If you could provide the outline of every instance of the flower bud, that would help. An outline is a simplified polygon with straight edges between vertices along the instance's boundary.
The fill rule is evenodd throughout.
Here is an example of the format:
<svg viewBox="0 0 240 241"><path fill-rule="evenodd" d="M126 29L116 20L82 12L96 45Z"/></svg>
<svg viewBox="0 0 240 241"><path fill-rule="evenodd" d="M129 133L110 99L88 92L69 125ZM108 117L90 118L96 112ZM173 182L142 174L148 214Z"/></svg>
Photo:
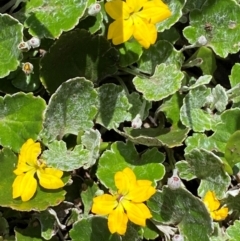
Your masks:
<svg viewBox="0 0 240 241"><path fill-rule="evenodd" d="M199 37L197 41L197 43L201 46L202 46L206 45L208 41L207 41L206 37L202 35L202 36Z"/></svg>
<svg viewBox="0 0 240 241"><path fill-rule="evenodd" d="M173 190L177 189L181 187L181 180L178 176L177 174L177 170L175 169L173 172L173 174L171 178L168 178L167 184L169 188Z"/></svg>
<svg viewBox="0 0 240 241"><path fill-rule="evenodd" d="M140 114L137 114L135 118L133 119L131 124L132 128L137 129L141 128L142 124L142 122Z"/></svg>
<svg viewBox="0 0 240 241"><path fill-rule="evenodd" d="M184 241L184 237L183 236L179 234L175 234L172 239L172 241Z"/></svg>
<svg viewBox="0 0 240 241"><path fill-rule="evenodd" d="M101 10L101 5L98 3L93 3L95 4L91 4L88 9L88 13L90 16L94 16L100 12Z"/></svg>
<svg viewBox="0 0 240 241"><path fill-rule="evenodd" d="M18 45L18 49L25 52L29 51L31 47L28 43L29 42L22 42Z"/></svg>
<svg viewBox="0 0 240 241"><path fill-rule="evenodd" d="M41 40L37 37L32 37L29 41L28 39L28 44L33 48L38 48L40 46L41 42Z"/></svg>
<svg viewBox="0 0 240 241"><path fill-rule="evenodd" d="M25 62L27 63L23 63L22 68L23 72L27 75L31 74L32 72L33 74L33 65L29 62Z"/></svg>

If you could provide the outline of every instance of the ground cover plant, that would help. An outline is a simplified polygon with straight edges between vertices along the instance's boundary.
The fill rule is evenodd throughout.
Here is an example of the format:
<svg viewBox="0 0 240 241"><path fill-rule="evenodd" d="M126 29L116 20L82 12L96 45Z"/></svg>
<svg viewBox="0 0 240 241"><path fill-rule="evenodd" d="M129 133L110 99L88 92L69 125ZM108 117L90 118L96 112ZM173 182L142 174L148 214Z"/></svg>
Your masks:
<svg viewBox="0 0 240 241"><path fill-rule="evenodd" d="M78 0L12 0L0 2L0 146L0 240L36 241L40 240L107 241L159 240L170 241L240 241L240 228L239 214L240 210L239 176L240 160L240 37L240 2L236 0L114 0L110 1Z"/></svg>

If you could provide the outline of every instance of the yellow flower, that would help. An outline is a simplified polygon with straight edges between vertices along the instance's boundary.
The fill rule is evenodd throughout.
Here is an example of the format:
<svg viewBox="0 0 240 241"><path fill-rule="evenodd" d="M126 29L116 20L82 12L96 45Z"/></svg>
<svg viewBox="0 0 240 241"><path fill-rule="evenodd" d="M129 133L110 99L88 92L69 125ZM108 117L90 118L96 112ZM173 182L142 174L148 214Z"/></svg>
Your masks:
<svg viewBox="0 0 240 241"><path fill-rule="evenodd" d="M26 201L30 200L36 191L37 187L37 181L34 176L36 172L41 186L47 189L57 189L62 187L65 185L61 179L63 172L60 170L52 168L48 168L46 164L41 160L37 159L41 151L40 143L35 143L32 139L28 139L21 148L20 153L18 158L18 162L17 169L13 171L17 176L14 181L12 186L13 188L13 198L21 197L22 201Z"/></svg>
<svg viewBox="0 0 240 241"><path fill-rule="evenodd" d="M155 43L157 38L157 29L155 24L164 20L170 16L171 12L166 4L165 4L160 0L128 0L124 1L120 0L113 0L105 4L105 9L109 16L116 21L110 24L108 31L107 39L112 39L113 44L117 45L127 41L133 36L143 47L147 49L150 45Z"/></svg>
<svg viewBox="0 0 240 241"><path fill-rule="evenodd" d="M152 217L149 209L143 202L147 200L156 192L155 188L151 186L152 182L148 180L136 180L136 176L130 168L125 168L124 170L116 173L114 178L116 187L119 189L116 195L105 194L95 197L93 200L92 212L96 214L103 215L108 215L108 226L111 233L117 233L121 235L125 234L127 228L127 224L128 220L138 225L142 226L146 226L146 219Z"/></svg>
<svg viewBox="0 0 240 241"><path fill-rule="evenodd" d="M218 199L216 197L214 192L210 191L208 191L205 196L203 200L204 203L207 208L208 209L213 220L219 221L223 220L227 217L228 213L228 209L227 207L223 207L219 209L220 205L220 203Z"/></svg>

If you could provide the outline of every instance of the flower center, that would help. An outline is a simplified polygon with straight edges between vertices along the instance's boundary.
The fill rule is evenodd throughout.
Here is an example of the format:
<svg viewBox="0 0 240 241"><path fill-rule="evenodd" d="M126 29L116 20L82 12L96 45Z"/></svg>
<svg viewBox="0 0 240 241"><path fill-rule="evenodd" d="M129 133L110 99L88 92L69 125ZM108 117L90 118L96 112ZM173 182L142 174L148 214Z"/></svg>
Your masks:
<svg viewBox="0 0 240 241"><path fill-rule="evenodd" d="M46 163L42 160L40 158L39 160L38 158L37 163L36 169L43 169L47 167Z"/></svg>

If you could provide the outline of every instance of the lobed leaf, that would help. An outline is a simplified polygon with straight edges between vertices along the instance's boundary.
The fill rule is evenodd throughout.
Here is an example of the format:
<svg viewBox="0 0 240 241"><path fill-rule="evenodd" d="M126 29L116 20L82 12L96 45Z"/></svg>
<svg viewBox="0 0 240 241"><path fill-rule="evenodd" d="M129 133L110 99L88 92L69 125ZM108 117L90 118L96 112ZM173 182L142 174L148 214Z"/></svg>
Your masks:
<svg viewBox="0 0 240 241"><path fill-rule="evenodd" d="M151 101L158 101L163 99L173 94L177 91L178 91L181 85L181 82L184 76L182 72L178 69L176 65L171 65L161 64L156 67L155 72L153 76L149 78L136 77L132 80L137 90L142 93L145 99Z"/></svg>
<svg viewBox="0 0 240 241"><path fill-rule="evenodd" d="M43 121L43 112L46 106L45 102L42 98L38 97L34 97L32 93L26 94L20 92L13 95L5 95L4 97L0 97L0 111L1 115L0 126L1 133L0 140L0 144L5 147L9 147L14 151L18 152L25 141L30 138L36 140L38 135L41 130Z"/></svg>
<svg viewBox="0 0 240 241"><path fill-rule="evenodd" d="M232 53L236 53L240 50L239 39L240 29L237 23L240 21L240 5L236 1L232 0L227 1L223 0L209 0L211 1L206 1L201 10L197 9L190 13L190 26L187 26L183 31L184 36L188 39L188 41L192 44L196 43L198 38L201 36L205 36L208 41L207 46L211 47L215 53L221 57L225 58L228 54Z"/></svg>
<svg viewBox="0 0 240 241"><path fill-rule="evenodd" d="M45 144L54 140L57 138L61 140L65 134L72 134L77 135L80 130L86 131L93 126L93 120L97 112L98 105L97 93L94 89L92 83L84 78L76 78L67 81L61 85L55 93L51 97L45 113L45 117L43 125L43 129L40 136Z"/></svg>
<svg viewBox="0 0 240 241"><path fill-rule="evenodd" d="M121 122L123 122L126 120L130 120L131 118L129 113L128 112L131 106L128 101L128 99L125 92L121 86L119 86L112 84L105 84L98 88L98 92L99 100L100 105L97 117L96 122L100 124L108 129L117 128Z"/></svg>
<svg viewBox="0 0 240 241"><path fill-rule="evenodd" d="M22 55L18 47L23 38L23 26L14 18L7 14L0 14L1 37L0 46L0 61L1 65L0 70L0 78L2 78L8 75L12 71L16 70L19 64L22 57Z"/></svg>
<svg viewBox="0 0 240 241"><path fill-rule="evenodd" d="M25 21L25 27L29 28L29 33L34 36L38 36L40 38L46 37L47 38L57 38L61 35L63 31L68 31L73 29L77 24L79 20L83 15L87 7L88 1L82 0L77 1L73 0L64 1L60 0L56 0L48 1L39 0L37 1L27 1L27 4L25 6L25 15L28 17Z"/></svg>
<svg viewBox="0 0 240 241"><path fill-rule="evenodd" d="M152 220L165 224L172 224L177 225L181 234L184 235L184 241L186 237L188 241L199 240L195 238L200 236L202 241L209 241L209 236L212 232L210 216L203 202L194 196L189 192L185 189L179 188L175 190L172 190L165 186L162 191L157 192L147 203L150 209L153 216Z"/></svg>
<svg viewBox="0 0 240 241"><path fill-rule="evenodd" d="M216 155L209 151L203 149L199 149L195 148L185 155L186 161L181 161L176 163L176 166L179 172L180 177L187 180L190 180L194 178L198 178L201 180L200 185L198 188L198 195L202 197L205 195L208 190L215 192L217 197L220 198L224 196L230 183L230 176L225 173L224 169L224 165L221 159Z"/></svg>
<svg viewBox="0 0 240 241"><path fill-rule="evenodd" d="M84 77L94 82L99 81L109 75L114 74L117 70L116 64L119 58L116 49L112 48L109 43L104 37L96 35L97 36L92 35L85 30L75 29L75 30L62 35L51 47L49 51L44 56L41 61L41 66L40 77L43 84L50 93L52 93L64 82L71 78L80 77Z"/></svg>
<svg viewBox="0 0 240 241"><path fill-rule="evenodd" d="M141 157L139 155L131 142L127 142L126 144L122 142L116 142L112 144L111 149L106 151L102 154L99 160L97 172L97 176L104 185L112 190L116 190L114 180L114 176L117 171L122 171L125 167L129 167L133 170L136 175L137 179L145 180L149 180L155 183L157 181L162 179L165 173L165 168L161 163L164 159L164 155L155 148L147 150Z"/></svg>

